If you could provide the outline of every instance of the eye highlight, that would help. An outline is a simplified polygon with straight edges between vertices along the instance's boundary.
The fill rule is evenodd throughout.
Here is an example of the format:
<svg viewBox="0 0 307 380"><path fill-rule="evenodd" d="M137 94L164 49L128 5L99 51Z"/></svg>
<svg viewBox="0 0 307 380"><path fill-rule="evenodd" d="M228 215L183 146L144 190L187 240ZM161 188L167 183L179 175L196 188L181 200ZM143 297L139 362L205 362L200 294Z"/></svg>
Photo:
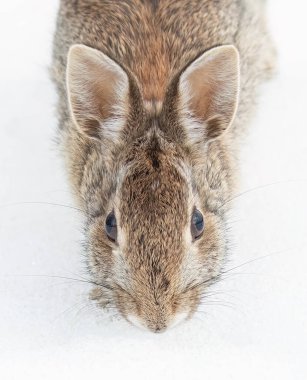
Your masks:
<svg viewBox="0 0 307 380"><path fill-rule="evenodd" d="M105 230L108 237L111 241L116 242L117 238L117 223L114 211L111 211L113 212L109 213L106 219L105 226Z"/></svg>
<svg viewBox="0 0 307 380"><path fill-rule="evenodd" d="M193 239L194 240L198 240L196 239L200 238L203 233L204 229L204 221L202 213L197 209L195 208L192 215L191 222L191 232Z"/></svg>

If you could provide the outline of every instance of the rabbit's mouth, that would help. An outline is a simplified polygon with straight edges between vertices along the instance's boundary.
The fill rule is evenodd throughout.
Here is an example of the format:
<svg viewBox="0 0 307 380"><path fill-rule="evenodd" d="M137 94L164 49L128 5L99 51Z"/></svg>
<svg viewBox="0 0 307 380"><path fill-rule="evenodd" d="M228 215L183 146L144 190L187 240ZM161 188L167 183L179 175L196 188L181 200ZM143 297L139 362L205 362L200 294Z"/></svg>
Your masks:
<svg viewBox="0 0 307 380"><path fill-rule="evenodd" d="M147 323L137 316L132 314L128 315L127 315L126 319L134 326L146 331L149 331L155 333L162 333L177 326L189 318L189 312L185 311L186 312L181 312L173 316L167 324L164 320L159 320L155 322L151 321L150 323Z"/></svg>

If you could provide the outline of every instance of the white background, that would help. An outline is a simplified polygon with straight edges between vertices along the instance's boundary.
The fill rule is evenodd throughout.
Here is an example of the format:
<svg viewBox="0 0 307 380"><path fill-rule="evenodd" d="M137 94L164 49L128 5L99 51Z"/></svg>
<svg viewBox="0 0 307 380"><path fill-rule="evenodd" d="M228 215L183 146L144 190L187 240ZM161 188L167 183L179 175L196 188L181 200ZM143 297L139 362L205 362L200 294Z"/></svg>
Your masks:
<svg viewBox="0 0 307 380"><path fill-rule="evenodd" d="M259 258L236 269L214 289L219 293L208 302L191 322L162 334L156 335L140 331L123 321L113 320L87 301L88 286L84 283L45 276L77 277L84 273L82 246L81 219L76 211L65 207L23 202L47 202L72 205L62 164L53 140L56 123L54 112L55 94L47 75L57 2L53 0L2 1L0 9L0 287L0 376L1 380L22 379L204 379L307 379L307 235L307 172L307 100L306 7L303 1L270 0L268 10L271 27L279 52L279 76L263 88L257 116L250 127L250 135L242 149L242 191L269 184L239 197L234 205L231 221L234 245L228 268Z"/></svg>

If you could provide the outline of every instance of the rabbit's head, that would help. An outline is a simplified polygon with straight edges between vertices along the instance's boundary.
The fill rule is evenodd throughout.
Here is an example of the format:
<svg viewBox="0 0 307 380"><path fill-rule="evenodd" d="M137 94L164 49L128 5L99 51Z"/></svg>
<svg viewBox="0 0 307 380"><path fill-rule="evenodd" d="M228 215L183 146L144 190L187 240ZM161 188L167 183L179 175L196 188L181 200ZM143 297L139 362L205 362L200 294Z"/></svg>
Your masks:
<svg viewBox="0 0 307 380"><path fill-rule="evenodd" d="M232 123L237 107L239 87L239 60L237 50L232 46L221 46L205 52L170 79L164 99L143 99L142 89L135 76L103 53L83 45L74 45L70 50L68 58L67 79L68 96L73 123L79 143L87 144L87 156L82 158L83 165L82 182L78 187L83 199L88 219L86 232L89 269L96 286L92 294L100 305L111 304L130 322L156 332L161 331L191 316L198 307L203 293L212 280L218 276L226 249L224 203L230 195L232 186L230 153L227 148L227 135L223 133Z"/></svg>

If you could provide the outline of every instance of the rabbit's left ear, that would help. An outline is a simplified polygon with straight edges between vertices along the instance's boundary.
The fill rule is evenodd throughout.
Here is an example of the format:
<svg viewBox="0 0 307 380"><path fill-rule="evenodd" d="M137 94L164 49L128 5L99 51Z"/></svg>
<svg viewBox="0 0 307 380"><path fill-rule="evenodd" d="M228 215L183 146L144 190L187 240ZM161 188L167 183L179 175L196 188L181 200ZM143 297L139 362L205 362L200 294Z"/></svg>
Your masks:
<svg viewBox="0 0 307 380"><path fill-rule="evenodd" d="M76 125L80 131L89 137L105 141L105 140L116 141L126 121L126 116L128 108L129 82L126 72L113 60L98 50L82 45L73 45L70 49L68 56L67 73L67 91L72 117Z"/></svg>
<svg viewBox="0 0 307 380"><path fill-rule="evenodd" d="M192 142L199 142L208 141L218 137L230 126L235 116L238 102L239 90L239 79L240 75L239 64L239 54L236 48L232 45L224 45L207 51L189 65L183 72L179 80L179 91L181 114L188 138Z"/></svg>

